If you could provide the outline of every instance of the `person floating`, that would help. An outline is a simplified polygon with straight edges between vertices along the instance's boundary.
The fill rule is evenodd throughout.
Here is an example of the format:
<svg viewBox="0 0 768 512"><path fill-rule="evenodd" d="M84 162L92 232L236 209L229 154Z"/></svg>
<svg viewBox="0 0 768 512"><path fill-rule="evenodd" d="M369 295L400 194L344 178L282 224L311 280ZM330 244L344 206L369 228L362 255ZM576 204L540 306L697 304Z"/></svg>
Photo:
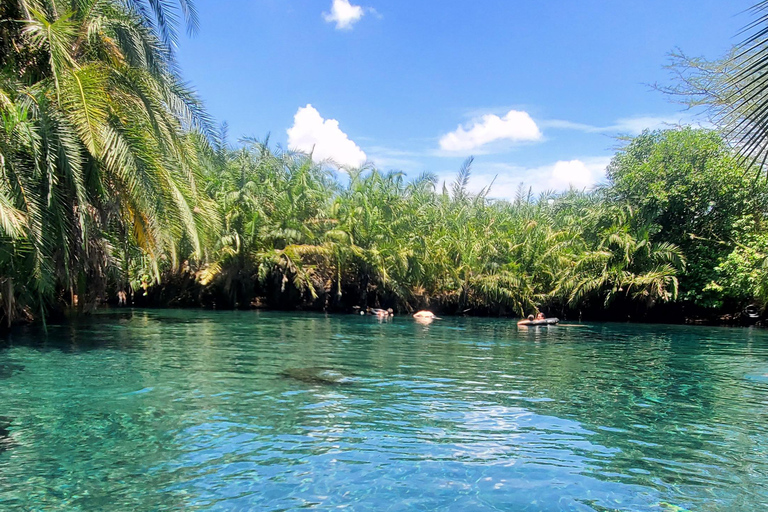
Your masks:
<svg viewBox="0 0 768 512"><path fill-rule="evenodd" d="M414 314L413 317L416 321L418 323L425 325L429 325L435 320L440 318L436 316L433 312L425 310L421 310Z"/></svg>
<svg viewBox="0 0 768 512"><path fill-rule="evenodd" d="M559 322L559 318L546 318L542 312L538 312L536 316L532 315L528 315L526 319L518 321L517 324L519 326L529 326L550 325L554 325Z"/></svg>

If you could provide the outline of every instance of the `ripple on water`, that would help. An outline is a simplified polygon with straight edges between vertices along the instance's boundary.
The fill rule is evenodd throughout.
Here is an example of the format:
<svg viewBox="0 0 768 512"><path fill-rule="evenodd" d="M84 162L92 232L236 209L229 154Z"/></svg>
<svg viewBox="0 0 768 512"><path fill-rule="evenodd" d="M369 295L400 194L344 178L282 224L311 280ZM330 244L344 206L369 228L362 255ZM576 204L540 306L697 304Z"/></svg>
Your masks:
<svg viewBox="0 0 768 512"><path fill-rule="evenodd" d="M163 311L101 316L79 325L52 329L48 341L28 330L0 351L0 510L285 510L314 509L463 511L470 510L589 511L763 511L768 500L768 421L768 337L764 332L737 330L665 326L596 325L519 331L509 321L448 318L424 328L403 317L379 324L369 318L241 312Z"/></svg>

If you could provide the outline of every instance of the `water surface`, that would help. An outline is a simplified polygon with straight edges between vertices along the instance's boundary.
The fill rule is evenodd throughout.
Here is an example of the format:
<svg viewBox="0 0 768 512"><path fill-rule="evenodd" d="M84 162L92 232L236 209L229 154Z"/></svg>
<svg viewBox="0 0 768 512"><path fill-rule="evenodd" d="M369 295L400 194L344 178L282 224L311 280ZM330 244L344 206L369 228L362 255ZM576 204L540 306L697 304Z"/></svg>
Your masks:
<svg viewBox="0 0 768 512"><path fill-rule="evenodd" d="M506 320L446 319L424 327L405 317L382 323L370 317L278 314L258 312L128 311L102 314L81 323L51 327L47 338L33 330L17 332L0 349L0 510L91 511L237 510L470 511L762 511L768 509L768 333L760 330L606 324L521 330Z"/></svg>

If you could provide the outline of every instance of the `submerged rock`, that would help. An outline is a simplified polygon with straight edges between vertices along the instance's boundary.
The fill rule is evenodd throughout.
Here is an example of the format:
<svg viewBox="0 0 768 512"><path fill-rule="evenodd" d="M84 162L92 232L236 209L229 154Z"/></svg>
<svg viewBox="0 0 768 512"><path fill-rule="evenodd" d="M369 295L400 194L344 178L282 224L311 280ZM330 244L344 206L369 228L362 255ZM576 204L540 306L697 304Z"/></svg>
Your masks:
<svg viewBox="0 0 768 512"><path fill-rule="evenodd" d="M9 428L11 424L12 420L8 417L0 416L0 452L7 450L11 445L11 434Z"/></svg>
<svg viewBox="0 0 768 512"><path fill-rule="evenodd" d="M305 368L289 368L279 374L284 377L312 384L335 385L346 385L354 383L355 379L336 370L331 368L317 367L309 367Z"/></svg>
<svg viewBox="0 0 768 512"><path fill-rule="evenodd" d="M14 374L24 370L25 367L23 365L7 363L0 363L0 379L7 379L14 375Z"/></svg>

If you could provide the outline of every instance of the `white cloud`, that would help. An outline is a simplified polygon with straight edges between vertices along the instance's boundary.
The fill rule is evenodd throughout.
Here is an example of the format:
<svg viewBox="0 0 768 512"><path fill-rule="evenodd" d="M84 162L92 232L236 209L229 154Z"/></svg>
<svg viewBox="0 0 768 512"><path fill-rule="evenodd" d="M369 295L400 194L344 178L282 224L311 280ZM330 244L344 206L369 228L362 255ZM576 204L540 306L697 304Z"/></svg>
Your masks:
<svg viewBox="0 0 768 512"><path fill-rule="evenodd" d="M351 29L353 25L357 22L364 16L365 12L361 6L350 4L350 0L333 0L330 13L324 13L323 16L326 22L336 24L336 29L343 30Z"/></svg>
<svg viewBox="0 0 768 512"><path fill-rule="evenodd" d="M454 131L443 136L440 140L440 148L446 151L457 152L472 151L494 141L505 140L517 142L541 140L542 135L538 127L528 113L511 109L503 118L492 114L484 115L467 129L461 126Z"/></svg>
<svg viewBox="0 0 768 512"><path fill-rule="evenodd" d="M639 116L635 117L625 118L620 119L612 126L606 127L604 131L612 131L634 135L639 135L645 129L653 130L660 129L666 129L686 124L690 124L690 119L686 119L679 116Z"/></svg>
<svg viewBox="0 0 768 512"><path fill-rule="evenodd" d="M549 120L540 122L543 128L562 129L576 130L588 133L612 133L634 135L640 135L644 129L652 130L673 128L679 126L695 125L704 127L708 126L697 121L689 114L682 114L677 116L638 116L622 118L617 120L612 124L607 126L595 126L563 120Z"/></svg>
<svg viewBox="0 0 768 512"><path fill-rule="evenodd" d="M559 161L554 164L548 172L549 175L546 181L549 189L558 190L563 190L572 187L578 189L591 188L601 179L605 177L605 172L608 162L590 165L578 159L567 161Z"/></svg>
<svg viewBox="0 0 768 512"><path fill-rule="evenodd" d="M594 126L582 123L578 123L565 120L560 120L555 119L551 120L545 120L540 122L542 128L548 129L550 128L557 129L574 130L586 132L599 132L603 129Z"/></svg>
<svg viewBox="0 0 768 512"><path fill-rule="evenodd" d="M305 107L299 108L294 118L294 125L287 130L289 148L312 154L315 161L331 160L340 166L353 167L358 167L367 161L366 154L340 129L338 121L334 119L323 119L319 112L310 104Z"/></svg>
<svg viewBox="0 0 768 512"><path fill-rule="evenodd" d="M501 163L477 164L470 179L469 188L472 192L479 192L493 182L490 192L489 197L500 199L513 199L522 185L524 194L530 189L534 195L547 191L554 191L558 192L567 190L572 186L577 189L591 189L605 179L606 168L610 161L610 157L588 157L578 159L558 161L554 163L537 167L527 167ZM440 179L450 182L455 179L455 175L449 174L441 174Z"/></svg>

